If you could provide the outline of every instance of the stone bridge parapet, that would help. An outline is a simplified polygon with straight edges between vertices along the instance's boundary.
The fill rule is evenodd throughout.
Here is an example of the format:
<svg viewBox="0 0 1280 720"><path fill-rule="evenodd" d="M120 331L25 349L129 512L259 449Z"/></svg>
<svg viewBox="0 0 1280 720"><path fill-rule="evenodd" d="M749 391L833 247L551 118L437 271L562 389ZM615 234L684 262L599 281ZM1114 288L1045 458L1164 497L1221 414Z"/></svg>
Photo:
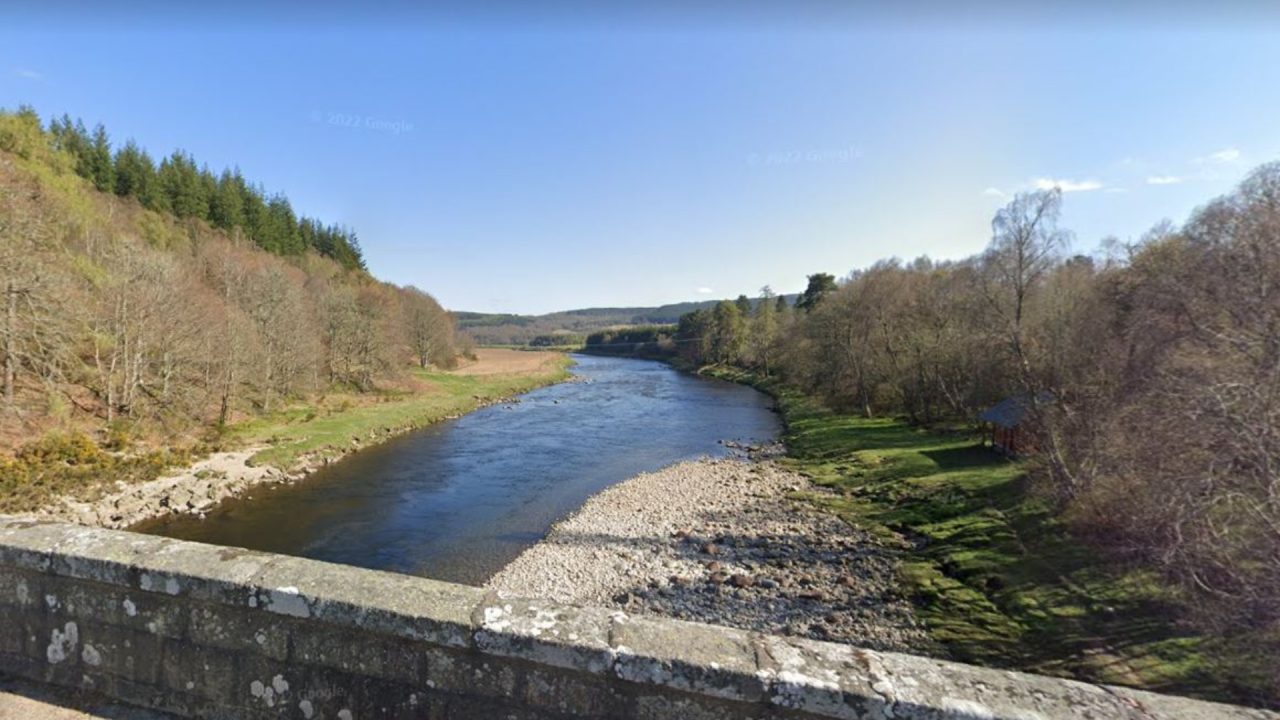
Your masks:
<svg viewBox="0 0 1280 720"><path fill-rule="evenodd" d="M119 701L187 717L336 719L393 718L516 718L524 720L583 718L668 718L684 720L855 718L935 719L958 718L1157 720L1180 718L1278 720L1280 715L1259 710L826 643L535 600L502 597L471 587L296 558L67 524L0 518L0 673L96 692Z"/></svg>

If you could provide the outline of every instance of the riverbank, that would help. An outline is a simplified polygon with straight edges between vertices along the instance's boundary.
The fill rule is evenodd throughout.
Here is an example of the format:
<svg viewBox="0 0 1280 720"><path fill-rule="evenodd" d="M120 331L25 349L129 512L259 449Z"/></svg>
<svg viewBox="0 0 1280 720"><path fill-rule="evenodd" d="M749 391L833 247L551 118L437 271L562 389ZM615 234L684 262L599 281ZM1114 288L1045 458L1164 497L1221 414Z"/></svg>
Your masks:
<svg viewBox="0 0 1280 720"><path fill-rule="evenodd" d="M930 636L953 660L1265 707L1280 707L1273 650L1276 642L1244 628L1226 629L1213 635L1198 634L1179 619L1184 615L1177 596L1151 568L1111 565L1072 534L1068 518L1034 487L1027 463L1012 462L985 447L978 433L929 431L893 418L871 418L833 411L790 387L730 368L708 368L703 374L749 384L773 395L786 422L787 467L807 477L814 491L797 495L817 509L904 547L897 580Z"/></svg>
<svg viewBox="0 0 1280 720"><path fill-rule="evenodd" d="M488 405L512 401L516 395L569 378L570 359L562 353L534 353L482 348L475 359L452 371L414 370L409 388L373 397L336 396L302 403L232 426L224 442L232 449L216 452L177 471L164 472L159 478L136 483L117 482L114 487L92 489L88 496L65 494L27 513L39 517L114 528L128 527L150 519L174 513L202 515L224 500L242 496L262 485L292 483L349 454L407 432L462 415Z"/></svg>
<svg viewBox="0 0 1280 720"><path fill-rule="evenodd" d="M494 576L486 586L511 595L540 597L755 630L856 644L877 649L922 652L932 645L912 614L910 603L896 592L897 548L887 541L853 527L794 498L810 486L807 479L773 461L780 447L752 458L702 459L639 475L594 495L582 508L553 527L548 536Z"/></svg>

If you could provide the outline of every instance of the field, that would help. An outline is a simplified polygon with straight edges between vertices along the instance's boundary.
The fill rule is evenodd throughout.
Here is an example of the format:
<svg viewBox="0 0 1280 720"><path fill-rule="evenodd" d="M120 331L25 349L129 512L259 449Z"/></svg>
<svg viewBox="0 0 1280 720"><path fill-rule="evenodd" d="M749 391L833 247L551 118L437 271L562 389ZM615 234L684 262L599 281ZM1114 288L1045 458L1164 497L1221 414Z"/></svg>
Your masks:
<svg viewBox="0 0 1280 720"><path fill-rule="evenodd" d="M1248 637L1199 637L1178 625L1178 600L1151 570L1108 566L1084 543L1078 541L1031 485L1026 466L993 453L972 432L930 433L895 419L871 419L833 412L794 391L766 385L775 394L787 423L788 464L839 495L799 494L849 522L882 534L902 545L901 581L933 637L956 660L1227 701L1273 706L1259 658L1251 658ZM744 382L751 377L715 370L712 374Z"/></svg>

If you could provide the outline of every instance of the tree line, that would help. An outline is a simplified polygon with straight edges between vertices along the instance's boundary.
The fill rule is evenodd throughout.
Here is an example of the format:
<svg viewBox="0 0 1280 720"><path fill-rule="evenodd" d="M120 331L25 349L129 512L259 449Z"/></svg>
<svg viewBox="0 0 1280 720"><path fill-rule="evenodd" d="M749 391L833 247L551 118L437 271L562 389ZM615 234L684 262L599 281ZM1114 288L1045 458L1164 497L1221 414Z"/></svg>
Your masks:
<svg viewBox="0 0 1280 720"><path fill-rule="evenodd" d="M1058 225L1063 196L1057 190L1020 194L994 216L990 243L984 253L954 262L884 260L841 279L817 274L794 306L775 302L767 287L755 303L727 301L680 319L675 351L692 363L727 363L747 367L821 397L833 407L870 416L893 415L921 424L974 420L981 410L1009 396L1020 398L1028 408L1026 428L1035 439L1034 476L1083 538L1122 561L1158 569L1184 593L1205 627L1247 626L1274 638L1280 623L1280 163L1255 169L1232 193L1201 206L1181 228L1162 222L1133 244L1107 239L1094 255L1070 253L1071 234Z"/></svg>
<svg viewBox="0 0 1280 720"><path fill-rule="evenodd" d="M238 169L225 169L216 174L182 150L176 150L156 164L148 152L131 139L113 151L109 136L100 123L90 133L82 121L65 115L50 120L44 132L48 144L76 174L90 181L98 191L135 199L149 210L170 213L179 218L196 218L228 232L240 231L260 248L279 255L298 255L310 250L332 259L348 269L365 268L356 232L341 225L326 225L313 218L297 215L283 193L267 193L261 186L247 181ZM28 126L26 132L41 126L35 110L24 106L14 113L13 122ZM19 143L10 140L7 149L30 160Z"/></svg>
<svg viewBox="0 0 1280 720"><path fill-rule="evenodd" d="M584 349L588 352L640 356L664 356L674 351L675 345L673 337L677 328L673 325L648 325L644 326L631 326L598 331L588 334L584 342Z"/></svg>
<svg viewBox="0 0 1280 720"><path fill-rule="evenodd" d="M351 243L351 263L323 250L322 243L302 244L286 253L265 245L238 226L229 228L189 207L185 216L170 204L157 209L119 197L121 175L105 186L83 172L106 172L100 162L86 163L68 147L63 122L46 131L28 111L0 115L0 437L19 438L54 427L144 427L179 434L277 408L290 399L339 387L361 393L401 382L407 366L451 366L462 347L451 316L426 291L379 282L360 267L357 247ZM180 177L157 172L156 179L169 203L166 178ZM291 227L319 227L307 218Z"/></svg>

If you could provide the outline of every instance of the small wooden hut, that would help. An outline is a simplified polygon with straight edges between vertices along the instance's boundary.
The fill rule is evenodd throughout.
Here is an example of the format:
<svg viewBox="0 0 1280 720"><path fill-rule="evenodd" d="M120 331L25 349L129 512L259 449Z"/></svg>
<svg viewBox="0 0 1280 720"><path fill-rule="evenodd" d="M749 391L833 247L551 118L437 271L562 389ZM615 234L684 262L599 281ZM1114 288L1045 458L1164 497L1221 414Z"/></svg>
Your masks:
<svg viewBox="0 0 1280 720"><path fill-rule="evenodd" d="M1016 457L1028 454L1035 451L1034 435L1027 428L1031 406L1029 395L1021 395L1008 397L979 415L978 419L990 427L989 439L993 449L1009 457Z"/></svg>

